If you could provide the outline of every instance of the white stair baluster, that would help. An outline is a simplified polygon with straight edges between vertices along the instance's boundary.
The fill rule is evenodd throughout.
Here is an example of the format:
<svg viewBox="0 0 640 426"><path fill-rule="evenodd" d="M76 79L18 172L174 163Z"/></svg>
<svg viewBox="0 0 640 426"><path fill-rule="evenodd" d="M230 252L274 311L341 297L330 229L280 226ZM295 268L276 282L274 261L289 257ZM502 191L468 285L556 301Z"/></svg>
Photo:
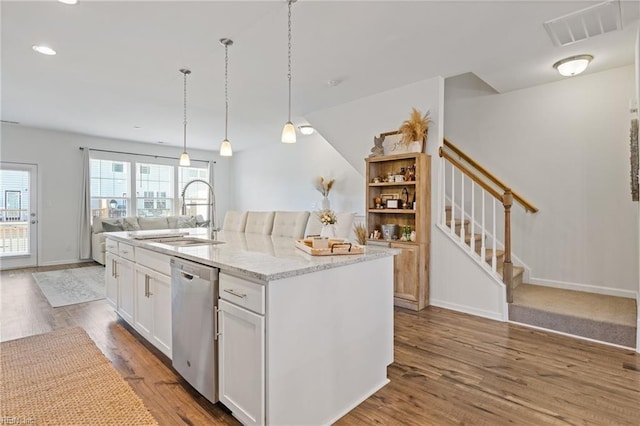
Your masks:
<svg viewBox="0 0 640 426"><path fill-rule="evenodd" d="M471 222L470 245L469 247L471 252L474 253L475 251L475 184L473 180L471 182L471 219L470 217Z"/></svg>
<svg viewBox="0 0 640 426"><path fill-rule="evenodd" d="M452 164L451 169L451 204L450 227L450 231L452 235L455 235L455 229L454 225L455 217L455 166L454 168Z"/></svg>
<svg viewBox="0 0 640 426"><path fill-rule="evenodd" d="M461 176L461 216L460 223L461 221L460 232L460 241L462 245L466 245L465 238L464 222L465 216L465 176L463 172L460 172Z"/></svg>
<svg viewBox="0 0 640 426"><path fill-rule="evenodd" d="M482 209L481 222L482 220L481 227L481 258L484 263L486 260L486 252L485 241L486 237L485 218L485 190L481 188L482 200L481 198Z"/></svg>
<svg viewBox="0 0 640 426"><path fill-rule="evenodd" d="M497 271L496 252L496 241L497 237L496 230L496 199L492 197L493 213L493 236L492 241L493 239L492 246L492 271L495 272Z"/></svg>
<svg viewBox="0 0 640 426"><path fill-rule="evenodd" d="M445 170L446 166L446 162L443 156L441 159L441 171L442 193L442 225L446 227L446 172Z"/></svg>

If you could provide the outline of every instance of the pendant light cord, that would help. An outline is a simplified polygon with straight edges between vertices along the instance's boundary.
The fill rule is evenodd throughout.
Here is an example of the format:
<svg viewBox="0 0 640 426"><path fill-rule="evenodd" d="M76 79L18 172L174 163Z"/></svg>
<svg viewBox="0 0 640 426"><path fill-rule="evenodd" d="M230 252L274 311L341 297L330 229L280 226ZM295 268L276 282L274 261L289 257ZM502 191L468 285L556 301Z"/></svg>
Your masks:
<svg viewBox="0 0 640 426"><path fill-rule="evenodd" d="M187 74L191 71L185 70L183 70L184 80L184 123L183 121L184 128L183 133L184 149L185 154L186 152L186 145L187 123Z"/></svg>
<svg viewBox="0 0 640 426"><path fill-rule="evenodd" d="M228 112L229 108L228 95L228 44L227 42L225 45L225 134L224 141L228 141L227 133L228 123Z"/></svg>
<svg viewBox="0 0 640 426"><path fill-rule="evenodd" d="M292 76L291 67L292 69L291 60L292 38L291 11L292 1L293 0L289 0L288 3L288 81L289 95L288 102L289 110L288 121L291 122L291 86Z"/></svg>

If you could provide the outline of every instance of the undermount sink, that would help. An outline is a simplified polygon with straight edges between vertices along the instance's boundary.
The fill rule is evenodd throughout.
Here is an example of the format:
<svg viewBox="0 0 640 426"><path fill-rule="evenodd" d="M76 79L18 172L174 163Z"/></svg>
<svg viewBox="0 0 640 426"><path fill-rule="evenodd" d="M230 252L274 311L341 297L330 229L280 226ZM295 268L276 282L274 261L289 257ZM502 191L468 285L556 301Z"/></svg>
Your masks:
<svg viewBox="0 0 640 426"><path fill-rule="evenodd" d="M159 243L179 247L191 246L208 245L213 245L225 243L222 241L200 238L190 237L179 237L181 238L159 239L155 241Z"/></svg>

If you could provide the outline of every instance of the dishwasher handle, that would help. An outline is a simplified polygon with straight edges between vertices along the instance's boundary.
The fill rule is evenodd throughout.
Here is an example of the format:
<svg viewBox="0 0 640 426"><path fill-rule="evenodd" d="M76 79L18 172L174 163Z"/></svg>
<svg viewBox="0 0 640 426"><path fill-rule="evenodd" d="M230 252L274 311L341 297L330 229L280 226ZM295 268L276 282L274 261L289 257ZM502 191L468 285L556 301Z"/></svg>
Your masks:
<svg viewBox="0 0 640 426"><path fill-rule="evenodd" d="M192 280L195 278L196 279L200 279L200 277L196 275L187 273L183 271L180 271L181 277L191 281Z"/></svg>

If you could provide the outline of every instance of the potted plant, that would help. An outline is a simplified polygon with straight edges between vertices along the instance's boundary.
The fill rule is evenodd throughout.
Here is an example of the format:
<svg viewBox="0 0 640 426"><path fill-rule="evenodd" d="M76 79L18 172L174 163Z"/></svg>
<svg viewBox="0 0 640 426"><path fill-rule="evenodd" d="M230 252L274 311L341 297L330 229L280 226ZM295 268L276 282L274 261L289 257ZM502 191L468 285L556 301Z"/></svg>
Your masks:
<svg viewBox="0 0 640 426"><path fill-rule="evenodd" d="M404 121L400 127L399 132L402 136L401 143L406 145L415 144L415 148L411 149L412 152L422 152L423 148L422 143L426 140L430 119L430 111L427 111L423 116L420 111L413 107L409 119Z"/></svg>

